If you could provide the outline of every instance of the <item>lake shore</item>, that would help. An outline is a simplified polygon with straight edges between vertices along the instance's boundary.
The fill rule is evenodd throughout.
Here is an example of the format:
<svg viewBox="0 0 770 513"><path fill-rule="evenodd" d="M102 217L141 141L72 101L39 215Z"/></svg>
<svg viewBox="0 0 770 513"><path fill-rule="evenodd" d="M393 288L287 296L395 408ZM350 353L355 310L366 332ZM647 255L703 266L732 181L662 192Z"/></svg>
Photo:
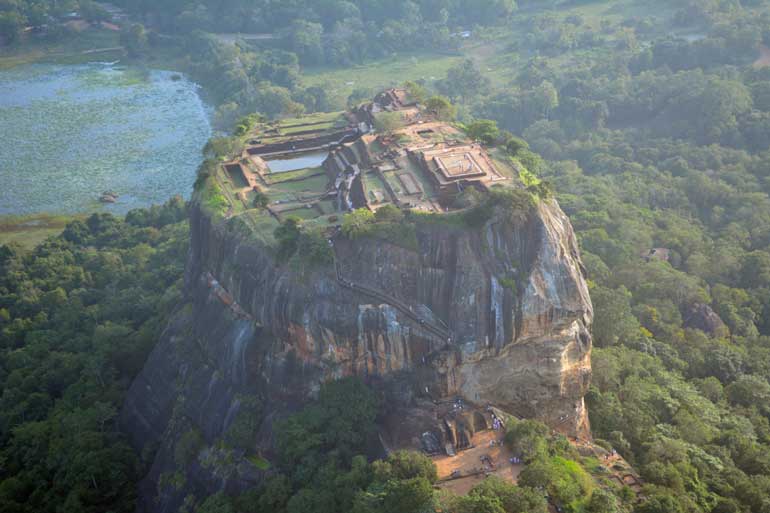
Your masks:
<svg viewBox="0 0 770 513"><path fill-rule="evenodd" d="M39 63L15 67L0 73L0 131L9 135L0 142L0 152L5 156L0 165L0 176L5 186L0 192L0 215L64 214L71 215L106 212L122 215L129 210L162 203L176 194L189 197L197 168L202 159L201 150L211 134L208 108L199 95L199 86L176 72L100 62L74 65ZM118 202L107 204L99 203L103 191L116 191Z"/></svg>
<svg viewBox="0 0 770 513"><path fill-rule="evenodd" d="M26 250L31 250L49 237L56 236L62 233L68 223L80 219L84 219L86 215L68 215L35 214L26 216L6 215L0 215L0 245L10 244L17 245Z"/></svg>

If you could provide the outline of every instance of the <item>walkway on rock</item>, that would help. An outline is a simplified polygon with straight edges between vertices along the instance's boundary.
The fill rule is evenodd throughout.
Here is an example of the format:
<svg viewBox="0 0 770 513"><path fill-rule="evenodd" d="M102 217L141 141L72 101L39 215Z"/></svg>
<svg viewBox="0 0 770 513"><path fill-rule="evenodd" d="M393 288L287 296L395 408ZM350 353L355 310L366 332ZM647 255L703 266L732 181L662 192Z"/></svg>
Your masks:
<svg viewBox="0 0 770 513"><path fill-rule="evenodd" d="M379 290L368 287L345 279L342 273L335 253L335 269L337 281L344 287L350 290L363 294L383 303L387 303L415 322L443 340L448 341L452 340L452 333L448 330L434 323L430 319L426 319L417 314L414 309L402 301Z"/></svg>

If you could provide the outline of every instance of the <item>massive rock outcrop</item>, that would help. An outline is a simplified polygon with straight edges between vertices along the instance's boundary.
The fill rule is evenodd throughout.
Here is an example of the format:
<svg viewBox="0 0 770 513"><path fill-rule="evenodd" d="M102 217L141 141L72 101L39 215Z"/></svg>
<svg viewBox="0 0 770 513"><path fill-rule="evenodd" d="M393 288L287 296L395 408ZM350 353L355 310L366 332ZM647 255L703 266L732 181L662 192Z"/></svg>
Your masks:
<svg viewBox="0 0 770 513"><path fill-rule="evenodd" d="M385 447L420 444L422 433L433 431L436 439L447 438L433 415L420 415L421 406L445 398L461 397L467 403L492 406L517 416L538 418L564 433L582 437L589 434L583 399L590 379L592 309L575 238L569 221L554 200L542 200L521 223L494 217L481 228L473 229L438 223L417 224L417 251L372 238L350 240L339 234L333 237L336 265L307 271L277 260L273 251L252 238L239 236L194 203L191 216L192 243L186 273L187 303L179 309L129 393L122 414L122 425L152 466L141 487L141 511L174 511L195 493L242 489L262 479L261 458L271 459L274 421L308 400L322 381L353 374L366 378L386 394L389 418L383 418L381 440Z"/></svg>

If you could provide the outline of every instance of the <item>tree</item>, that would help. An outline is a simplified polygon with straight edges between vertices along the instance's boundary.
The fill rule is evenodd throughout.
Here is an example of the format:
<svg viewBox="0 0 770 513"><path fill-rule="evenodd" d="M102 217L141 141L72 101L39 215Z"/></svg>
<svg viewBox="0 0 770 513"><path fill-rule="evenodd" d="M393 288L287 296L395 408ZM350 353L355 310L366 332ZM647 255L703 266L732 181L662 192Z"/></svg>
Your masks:
<svg viewBox="0 0 770 513"><path fill-rule="evenodd" d="M361 208L363 209L358 209L344 215L341 231L349 238L354 239L367 233L370 225L374 220L374 214L368 209Z"/></svg>
<svg viewBox="0 0 770 513"><path fill-rule="evenodd" d="M388 133L403 127L406 124L402 114L396 111L397 112L380 112L375 115L374 124L376 130L381 133Z"/></svg>
<svg viewBox="0 0 770 513"><path fill-rule="evenodd" d="M496 121L483 119L481 120L475 120L467 125L465 129L466 133L473 139L482 142L487 145L493 145L501 134Z"/></svg>
<svg viewBox="0 0 770 513"><path fill-rule="evenodd" d="M423 86L415 82L411 81L404 82L404 88L406 89L410 99L415 102L420 103L425 102L428 95L427 89Z"/></svg>
<svg viewBox="0 0 770 513"><path fill-rule="evenodd" d="M681 504L675 497L669 494L664 494L658 493L647 498L646 500L635 507L634 513L682 513L683 511Z"/></svg>
<svg viewBox="0 0 770 513"><path fill-rule="evenodd" d="M517 156L521 150L529 149L529 144L522 139L511 135L510 137L506 138L505 144L505 148L508 153L513 156Z"/></svg>
<svg viewBox="0 0 770 513"><path fill-rule="evenodd" d="M485 94L489 87L489 79L483 76L472 60L466 59L461 63L453 67L448 70L446 79L440 82L439 87L444 92L453 100L460 99L464 102L471 98Z"/></svg>
<svg viewBox="0 0 770 513"><path fill-rule="evenodd" d="M519 485L528 487L545 489L550 496L560 504L566 505L589 495L593 488L593 480L576 462L559 457L554 457L549 459L541 458L526 466L519 477Z"/></svg>
<svg viewBox="0 0 770 513"><path fill-rule="evenodd" d="M131 222L106 214L96 214L68 226L63 235L48 240L23 257L0 246L0 288L7 294L3 309L9 313L0 317L0 348L14 347L11 362L8 351L0 351L0 368L13 368L13 376L0 372L0 459L5 462L6 473L0 483L0 508L4 511L62 511L127 513L135 509L134 484L140 472L136 455L117 432L116 414L122 396L167 320L171 305L178 300L175 284L181 277L185 250L183 227L174 217L180 206L177 199L162 207L132 211ZM34 280L34 297L19 287ZM188 451L180 448L180 462ZM44 491L38 483L47 482Z"/></svg>
<svg viewBox="0 0 770 513"><path fill-rule="evenodd" d="M334 496L331 491L327 489L309 488L302 488L289 499L286 508L287 513L306 513L310 512L327 513L337 513L336 505Z"/></svg>
<svg viewBox="0 0 770 513"><path fill-rule="evenodd" d="M450 121L456 117L457 113L457 109L449 100L449 99L443 96L431 96L425 103L425 107L427 111L435 115L439 120Z"/></svg>
<svg viewBox="0 0 770 513"><path fill-rule="evenodd" d="M256 191L254 195L253 206L258 209L264 209L268 206L270 197L262 191Z"/></svg>
<svg viewBox="0 0 770 513"><path fill-rule="evenodd" d="M288 258L296 252L301 232L300 229L301 219L295 216L290 216L285 219L281 225L274 230L274 237L278 243L278 251L282 258Z"/></svg>
<svg viewBox="0 0 770 513"><path fill-rule="evenodd" d="M541 493L529 488L520 487L507 482L496 476L489 476L480 483L474 486L468 495L471 497L480 497L496 500L505 513L544 513L548 510L547 506L547 502Z"/></svg>
<svg viewBox="0 0 770 513"><path fill-rule="evenodd" d="M591 291L592 300L595 306L596 314L593 327L594 339L598 346L604 347L630 341L637 340L641 334L641 327L636 317L632 314L630 302L632 294L624 287L614 290L598 286Z"/></svg>
<svg viewBox="0 0 770 513"><path fill-rule="evenodd" d="M532 92L525 97L526 107L533 110L533 118L548 118L553 110L559 105L559 98L557 88L549 81L545 80L535 88Z"/></svg>
<svg viewBox="0 0 770 513"><path fill-rule="evenodd" d="M301 260L313 266L321 266L334 264L334 254L330 246L326 237L317 230L302 232L299 239L297 249L297 253Z"/></svg>
<svg viewBox="0 0 770 513"><path fill-rule="evenodd" d="M323 49L322 44L323 26L320 24L298 19L291 24L289 29L288 40L289 48L299 56L301 62L305 64L321 64L323 57Z"/></svg>
<svg viewBox="0 0 770 513"><path fill-rule="evenodd" d="M324 383L319 392L318 401L309 405L301 411L280 423L277 430L277 445L284 468L291 470L295 482L308 484L323 462L326 454L333 451L335 458L339 458L344 462L350 461L355 454L365 452L367 443L375 431L374 421L377 413L378 403L376 398L369 388L358 378L345 378L340 380Z"/></svg>
<svg viewBox="0 0 770 513"><path fill-rule="evenodd" d="M620 511L617 500L614 496L603 489L597 488L592 493L586 508L586 513L619 513Z"/></svg>
<svg viewBox="0 0 770 513"><path fill-rule="evenodd" d="M140 24L133 24L122 30L120 38L121 42L130 56L135 57L140 57L144 55L148 48L148 37L144 26Z"/></svg>
<svg viewBox="0 0 770 513"><path fill-rule="evenodd" d="M509 17L517 8L517 4L515 0L482 0L474 2L474 8L464 11L464 15L472 22L482 24L490 24L499 22Z"/></svg>
<svg viewBox="0 0 770 513"><path fill-rule="evenodd" d="M17 41L23 28L25 21L22 15L15 11L7 11L5 12L0 12L0 42L12 43Z"/></svg>
<svg viewBox="0 0 770 513"><path fill-rule="evenodd" d="M500 502L499 498L493 496L475 495L455 496L447 506L446 510L452 513L507 513Z"/></svg>
<svg viewBox="0 0 770 513"><path fill-rule="evenodd" d="M393 513L416 512L426 511L433 499L433 492L431 484L428 480L422 477L400 480L390 480L385 485L385 491L383 501L383 513Z"/></svg>
<svg viewBox="0 0 770 513"><path fill-rule="evenodd" d="M229 497L222 492L219 492L210 496L202 503L200 507L195 510L195 513L235 513L235 510Z"/></svg>
<svg viewBox="0 0 770 513"><path fill-rule="evenodd" d="M418 478L418 477L426 479L430 483L435 483L438 477L436 467L430 458L423 454L415 451L400 450L390 453L385 461L375 462L373 465L375 474L379 480L384 481L391 479L396 479L400 480Z"/></svg>
<svg viewBox="0 0 770 513"><path fill-rule="evenodd" d="M523 420L509 423L505 438L505 442L515 455L522 458L526 462L530 462L545 455L547 451L547 442L548 428L540 422L533 420Z"/></svg>
<svg viewBox="0 0 770 513"><path fill-rule="evenodd" d="M376 222L398 223L404 220L404 214L402 210L394 205L389 203L377 209L374 214L374 218Z"/></svg>
<svg viewBox="0 0 770 513"><path fill-rule="evenodd" d="M239 153L241 144L237 138L233 137L213 137L205 144L203 151L204 156L208 158L226 158L238 153Z"/></svg>
<svg viewBox="0 0 770 513"><path fill-rule="evenodd" d="M110 14L100 5L94 1L86 0L79 0L78 4L81 16L88 21L93 23L98 22L109 21L111 18Z"/></svg>
<svg viewBox="0 0 770 513"><path fill-rule="evenodd" d="M733 404L747 407L756 406L764 410L770 411L770 384L762 377L750 375L744 375L726 387L725 391L729 401Z"/></svg>

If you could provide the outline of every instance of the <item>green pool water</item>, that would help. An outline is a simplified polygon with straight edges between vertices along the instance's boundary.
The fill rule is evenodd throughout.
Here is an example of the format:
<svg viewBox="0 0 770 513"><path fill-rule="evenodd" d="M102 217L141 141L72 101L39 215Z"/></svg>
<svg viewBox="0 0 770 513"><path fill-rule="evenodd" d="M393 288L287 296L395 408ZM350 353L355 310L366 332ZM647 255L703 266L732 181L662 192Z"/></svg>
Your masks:
<svg viewBox="0 0 770 513"><path fill-rule="evenodd" d="M132 69L104 63L72 66L36 64L0 72L0 214L63 213L106 211L121 214L131 209L163 202L177 193L189 198L197 169L202 159L201 150L211 132L207 110L198 93L198 86L185 78L166 71ZM101 193L109 190L119 194L118 203L102 204L97 200Z"/></svg>

